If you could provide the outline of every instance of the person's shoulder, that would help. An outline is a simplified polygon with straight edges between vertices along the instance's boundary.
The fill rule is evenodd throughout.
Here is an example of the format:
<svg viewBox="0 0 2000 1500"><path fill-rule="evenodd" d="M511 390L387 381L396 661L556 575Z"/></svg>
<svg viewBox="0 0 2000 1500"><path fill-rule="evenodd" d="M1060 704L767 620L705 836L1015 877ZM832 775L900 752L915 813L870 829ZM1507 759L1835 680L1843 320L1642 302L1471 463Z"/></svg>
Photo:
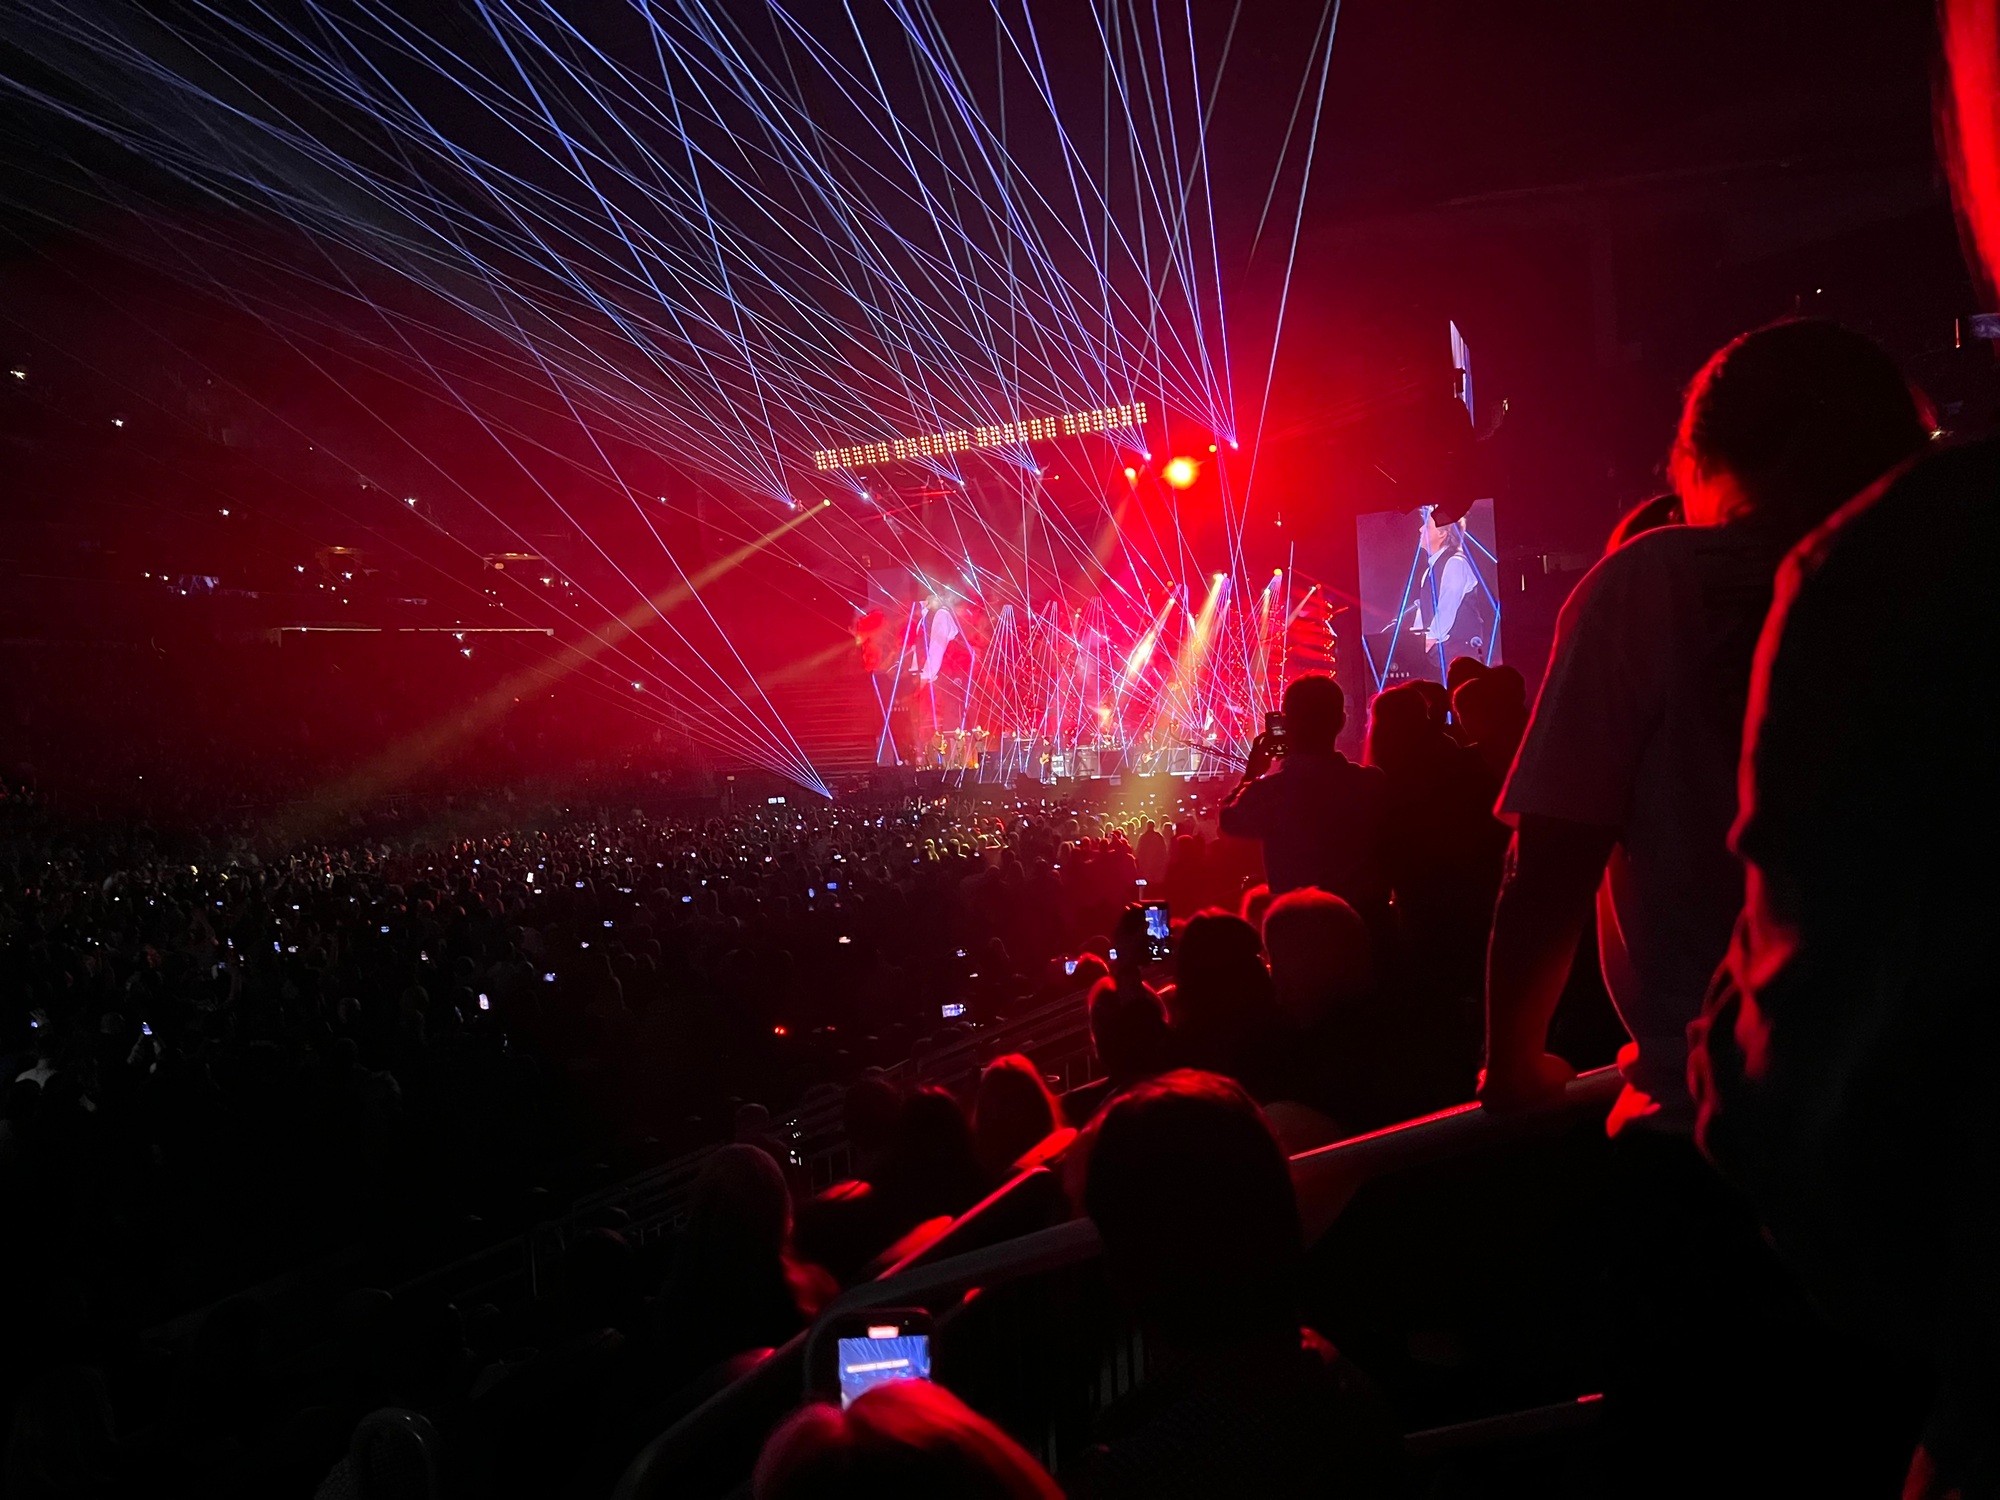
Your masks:
<svg viewBox="0 0 2000 1500"><path fill-rule="evenodd" d="M1388 783L1387 774L1381 767L1350 759L1341 754L1337 763L1337 770L1356 784L1378 789L1386 790Z"/></svg>
<svg viewBox="0 0 2000 1500"><path fill-rule="evenodd" d="M1679 581L1702 576L1720 559L1737 556L1749 539L1729 528L1675 525L1646 531L1596 562L1578 583L1562 607L1561 618L1566 631L1573 633L1582 619L1622 615L1645 606L1640 601L1663 601L1671 596Z"/></svg>
<svg viewBox="0 0 2000 1500"><path fill-rule="evenodd" d="M1757 540L1744 527L1674 524L1645 531L1599 560L1586 577L1623 582L1679 573L1703 567L1710 559L1758 545Z"/></svg>
<svg viewBox="0 0 2000 1500"><path fill-rule="evenodd" d="M1279 771L1299 778L1334 779L1362 779L1381 776L1380 769L1357 762L1338 750L1324 752L1299 750L1289 755L1280 763Z"/></svg>
<svg viewBox="0 0 2000 1500"><path fill-rule="evenodd" d="M2000 525L2000 438L1953 446L1900 467L1844 506L1796 547L1790 561L1810 574L1842 559L1869 570L1896 554L1913 550L1938 556L1941 561L1976 553L1988 556L1996 525ZM1953 538L1955 545L1943 546L1943 538Z"/></svg>
<svg viewBox="0 0 2000 1500"><path fill-rule="evenodd" d="M1662 535L1666 531L1680 532L1693 528L1671 527L1645 533L1630 543L1602 557L1589 568L1573 588L1562 606L1562 617L1573 619L1587 612L1608 607L1611 602L1628 594L1643 580L1657 577L1665 567L1670 556L1677 556L1678 541L1664 541Z"/></svg>

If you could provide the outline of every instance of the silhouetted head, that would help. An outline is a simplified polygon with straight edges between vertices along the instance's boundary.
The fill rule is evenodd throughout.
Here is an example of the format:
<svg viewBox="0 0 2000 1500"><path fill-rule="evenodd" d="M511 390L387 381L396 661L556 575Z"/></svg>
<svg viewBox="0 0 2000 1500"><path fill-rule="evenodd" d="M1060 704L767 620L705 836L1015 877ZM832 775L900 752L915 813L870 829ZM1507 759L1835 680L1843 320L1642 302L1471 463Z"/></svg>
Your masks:
<svg viewBox="0 0 2000 1500"><path fill-rule="evenodd" d="M1445 687L1454 694L1464 682L1485 674L1489 669L1485 663L1475 656L1462 655L1452 659L1446 669Z"/></svg>
<svg viewBox="0 0 2000 1500"><path fill-rule="evenodd" d="M1217 1347L1269 1337L1298 1338L1296 1300L1303 1239L1287 1160L1253 1101L1237 1083L1213 1074L1182 1070L1137 1085L1112 1102L1098 1123L1087 1167L1085 1205L1102 1238L1111 1281L1144 1325L1185 1347Z"/></svg>
<svg viewBox="0 0 2000 1500"><path fill-rule="evenodd" d="M1366 764L1380 767L1393 778L1421 771L1440 731L1434 722L1427 697L1418 683L1405 682L1378 694L1372 702L1365 752Z"/></svg>
<svg viewBox="0 0 2000 1500"><path fill-rule="evenodd" d="M783 1254L791 1229L790 1192L778 1164L763 1150L750 1144L734 1143L715 1150L704 1165L695 1185L689 1224L690 1247L697 1264L717 1269L737 1263L771 1263Z"/></svg>
<svg viewBox="0 0 2000 1500"><path fill-rule="evenodd" d="M1454 696L1453 708L1469 742L1481 746L1503 746L1510 752L1518 743L1525 726L1527 715L1524 684L1518 672L1511 668L1502 668L1465 683Z"/></svg>
<svg viewBox="0 0 2000 1500"><path fill-rule="evenodd" d="M1265 914L1273 898L1268 883L1259 883L1246 890L1239 905L1239 915L1248 923L1261 930Z"/></svg>
<svg viewBox="0 0 2000 1500"><path fill-rule="evenodd" d="M1286 688L1282 701L1287 740L1293 750L1331 751L1346 723L1344 693L1333 677L1323 674L1310 674L1296 679Z"/></svg>
<svg viewBox="0 0 2000 1500"><path fill-rule="evenodd" d="M908 1211L922 1217L948 1213L955 1215L977 1200L982 1179L973 1145L971 1129L955 1097L943 1088L927 1086L911 1094L905 1103L892 1144L882 1163L880 1185Z"/></svg>
<svg viewBox="0 0 2000 1500"><path fill-rule="evenodd" d="M1030 1456L989 1421L975 1413L944 1388L930 1382L911 1380L878 1386L862 1394L845 1410L829 1405L810 1405L793 1414L767 1441L751 1481L754 1500L856 1500L879 1496L937 1497L941 1500L1062 1500L1059 1488Z"/></svg>
<svg viewBox="0 0 2000 1500"><path fill-rule="evenodd" d="M1672 478L1691 524L1711 524L1753 518L1791 537L1802 536L1843 504L1927 444L1932 419L1893 361L1873 340L1826 319L1789 319L1740 335L1711 357L1689 387L1671 461Z"/></svg>
<svg viewBox="0 0 2000 1500"><path fill-rule="evenodd" d="M1431 724L1441 732L1448 730L1450 707L1450 693L1443 682L1421 677L1404 685L1423 699Z"/></svg>
<svg viewBox="0 0 2000 1500"><path fill-rule="evenodd" d="M1294 1024L1308 1026L1328 1012L1368 992L1373 985L1372 944L1364 922L1347 902L1326 892L1310 888L1291 891L1273 902L1264 919L1263 938L1280 1007Z"/></svg>
<svg viewBox="0 0 2000 1500"><path fill-rule="evenodd" d="M1155 992L1143 985L1124 991L1108 975L1097 983L1089 995L1088 1014L1093 1047L1107 1076L1118 1086L1154 1073L1166 1060L1170 1035L1164 1006Z"/></svg>
<svg viewBox="0 0 2000 1500"><path fill-rule="evenodd" d="M1176 982L1168 997L1168 1010L1179 1059L1238 1078L1255 1067L1279 1024L1279 1011L1258 930L1233 913L1213 909L1195 915L1182 928L1176 950Z"/></svg>
<svg viewBox="0 0 2000 1500"><path fill-rule="evenodd" d="M982 1071L974 1108L973 1131L975 1149L983 1170L993 1179L1004 1175L1014 1162L1056 1130L1060 1117L1057 1104L1031 1060L1017 1052L994 1060Z"/></svg>

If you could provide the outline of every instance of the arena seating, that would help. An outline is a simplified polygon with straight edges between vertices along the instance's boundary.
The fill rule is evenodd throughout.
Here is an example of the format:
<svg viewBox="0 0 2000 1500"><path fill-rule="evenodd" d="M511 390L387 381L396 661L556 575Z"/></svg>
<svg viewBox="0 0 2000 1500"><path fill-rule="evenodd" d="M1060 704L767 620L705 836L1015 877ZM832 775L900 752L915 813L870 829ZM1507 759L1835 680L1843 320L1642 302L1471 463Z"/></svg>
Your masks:
<svg viewBox="0 0 2000 1500"><path fill-rule="evenodd" d="M1421 1414L1407 1441L1411 1456L1427 1474L1468 1466L1533 1468L1551 1449L1585 1436L1603 1409L1588 1344L1566 1336L1579 1322L1552 1314L1537 1338L1522 1315L1527 1297L1541 1310L1575 1309L1589 1291L1575 1282L1560 1292L1563 1239L1587 1208L1591 1165L1619 1079L1606 1068L1577 1079L1560 1108L1498 1120L1477 1106L1465 1106L1296 1156L1292 1172L1314 1249L1311 1295L1318 1325L1343 1344L1349 1330L1375 1350L1401 1333L1403 1350L1380 1349L1382 1379L1401 1409ZM1038 1167L1022 1174L925 1248L838 1298L820 1320L868 1307L925 1306L938 1318L938 1375L1051 1460L1072 1445L1095 1412L1137 1383L1145 1358L1131 1330L1118 1324L1097 1270L1098 1240L1088 1219L1065 1219L994 1241L987 1224L1016 1218L1042 1192L1049 1173ZM801 1396L810 1333L766 1358L658 1436L619 1479L616 1500L728 1493L743 1480L765 1434ZM1429 1328L1408 1277L1377 1279L1362 1268L1392 1245L1428 1265L1450 1261L1470 1289L1491 1290L1496 1265L1512 1274L1541 1263L1545 1272L1495 1304L1507 1329L1465 1318L1464 1291L1455 1294L1457 1319ZM1569 1214L1492 1217L1493 1199L1532 1179L1549 1195L1573 1194ZM1416 1247L1403 1234L1421 1218L1443 1236Z"/></svg>

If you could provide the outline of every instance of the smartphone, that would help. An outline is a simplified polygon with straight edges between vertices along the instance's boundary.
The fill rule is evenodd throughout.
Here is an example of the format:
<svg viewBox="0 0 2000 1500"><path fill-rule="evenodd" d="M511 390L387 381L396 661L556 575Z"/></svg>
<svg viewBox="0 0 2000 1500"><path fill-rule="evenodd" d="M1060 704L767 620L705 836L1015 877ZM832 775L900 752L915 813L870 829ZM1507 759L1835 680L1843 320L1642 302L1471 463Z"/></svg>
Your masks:
<svg viewBox="0 0 2000 1500"><path fill-rule="evenodd" d="M1073 976L1077 970L1078 960L1072 956L1064 961L1064 972L1066 976Z"/></svg>
<svg viewBox="0 0 2000 1500"><path fill-rule="evenodd" d="M1159 963L1167 961L1171 955L1172 934L1169 903L1165 900L1150 900L1142 903L1144 919L1144 962Z"/></svg>
<svg viewBox="0 0 2000 1500"><path fill-rule="evenodd" d="M1281 711L1269 711L1265 716L1265 729L1266 743L1272 754L1281 756L1286 753L1287 745L1285 718Z"/></svg>
<svg viewBox="0 0 2000 1500"><path fill-rule="evenodd" d="M807 1356L809 1394L825 1398L837 1394L843 1409L874 1386L906 1380L930 1380L932 1321L929 1313L922 1308L875 1308L834 1315L822 1320L809 1337Z"/></svg>
<svg viewBox="0 0 2000 1500"><path fill-rule="evenodd" d="M967 1006L963 1003L946 1003L941 1006L941 1016L945 1019L954 1019L964 1016Z"/></svg>

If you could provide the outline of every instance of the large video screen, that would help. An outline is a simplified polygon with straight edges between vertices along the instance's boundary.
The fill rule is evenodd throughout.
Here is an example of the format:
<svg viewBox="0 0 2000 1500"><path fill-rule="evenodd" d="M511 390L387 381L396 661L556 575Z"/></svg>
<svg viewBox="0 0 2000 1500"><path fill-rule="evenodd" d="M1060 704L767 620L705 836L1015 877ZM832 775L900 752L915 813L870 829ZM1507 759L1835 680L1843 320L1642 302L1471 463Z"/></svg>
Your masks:
<svg viewBox="0 0 2000 1500"><path fill-rule="evenodd" d="M1461 521L1436 525L1428 507L1406 512L1376 512L1359 515L1356 522L1363 643L1371 694L1422 676L1442 683L1453 658L1470 655L1489 665L1500 663L1501 612L1493 500L1475 501Z"/></svg>

